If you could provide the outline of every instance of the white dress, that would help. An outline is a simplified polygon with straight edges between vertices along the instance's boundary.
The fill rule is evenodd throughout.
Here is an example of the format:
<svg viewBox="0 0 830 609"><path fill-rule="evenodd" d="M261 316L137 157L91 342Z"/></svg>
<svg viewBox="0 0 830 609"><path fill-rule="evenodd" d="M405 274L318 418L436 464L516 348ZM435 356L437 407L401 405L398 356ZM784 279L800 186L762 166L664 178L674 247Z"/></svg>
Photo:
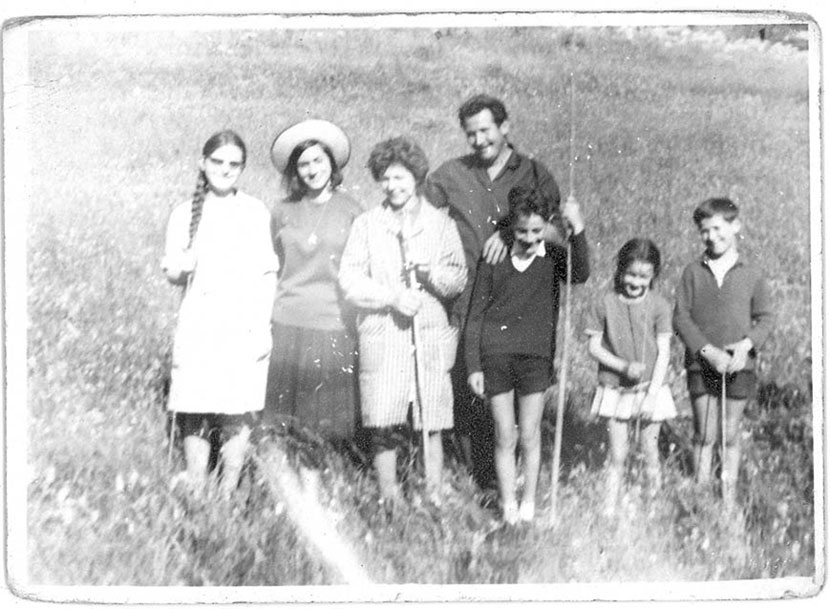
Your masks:
<svg viewBox="0 0 830 609"><path fill-rule="evenodd" d="M237 194L223 199L209 198L205 201L201 219L192 247L197 265L182 299L174 341L172 375L168 409L175 412L238 414L262 410L271 344L270 319L276 285L277 258L274 254L270 232L270 213L261 201L238 191ZM163 268L176 268L188 244L191 206L189 201L174 208L169 220Z"/></svg>

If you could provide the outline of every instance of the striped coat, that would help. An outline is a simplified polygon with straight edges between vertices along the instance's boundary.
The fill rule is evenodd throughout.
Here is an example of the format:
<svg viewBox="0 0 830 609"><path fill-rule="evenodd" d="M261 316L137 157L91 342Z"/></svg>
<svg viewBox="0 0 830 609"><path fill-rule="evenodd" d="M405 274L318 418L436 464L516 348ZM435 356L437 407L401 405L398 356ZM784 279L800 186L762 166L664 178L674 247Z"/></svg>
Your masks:
<svg viewBox="0 0 830 609"><path fill-rule="evenodd" d="M400 239L400 223L395 213L384 204L362 214L354 221L341 262L339 280L347 300L358 307L359 377L363 425L369 427L381 427L406 423L409 403L415 401L415 362L411 321L391 309L389 305L398 291L405 289L404 262ZM407 240L410 260L428 261L430 266L429 282L420 292L422 305L414 319L419 340L418 362L424 416L428 430L450 429L453 421L452 392L449 371L454 364L459 330L449 324L445 305L460 293L466 284L467 272L462 245L454 221L423 199ZM412 408L415 428L422 428L418 408Z"/></svg>

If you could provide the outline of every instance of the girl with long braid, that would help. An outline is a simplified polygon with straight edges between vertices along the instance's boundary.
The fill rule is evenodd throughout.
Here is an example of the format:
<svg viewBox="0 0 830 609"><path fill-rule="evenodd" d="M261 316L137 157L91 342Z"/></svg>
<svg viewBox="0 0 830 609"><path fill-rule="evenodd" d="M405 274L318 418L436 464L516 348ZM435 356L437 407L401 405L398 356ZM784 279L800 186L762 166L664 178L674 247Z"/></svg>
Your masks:
<svg viewBox="0 0 830 609"><path fill-rule="evenodd" d="M211 136L203 147L196 190L191 200L176 207L170 215L162 267L169 281L184 288L174 342L172 378L168 409L173 412L182 435L187 469L181 475L194 490L203 489L207 483L212 442L222 442L220 491L226 496L236 488L247 451L250 434L263 407L269 354L271 346L270 315L276 284L278 260L272 248L269 211L261 201L238 190L236 185L245 167L246 147L241 138L233 131L222 131Z"/></svg>

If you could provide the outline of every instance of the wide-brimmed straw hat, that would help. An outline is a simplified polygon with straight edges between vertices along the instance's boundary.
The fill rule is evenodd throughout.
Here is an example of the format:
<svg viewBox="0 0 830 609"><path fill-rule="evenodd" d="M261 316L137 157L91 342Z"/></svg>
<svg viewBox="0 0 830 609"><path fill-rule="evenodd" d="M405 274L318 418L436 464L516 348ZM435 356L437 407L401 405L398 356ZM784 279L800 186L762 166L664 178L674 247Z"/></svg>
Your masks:
<svg viewBox="0 0 830 609"><path fill-rule="evenodd" d="M350 155L350 142L344 131L334 124L328 121L319 119L308 119L295 124L285 129L276 136L271 148L271 158L274 165L282 174L285 170L290 156L297 145L308 140L317 140L328 146L338 167L342 169L348 162Z"/></svg>

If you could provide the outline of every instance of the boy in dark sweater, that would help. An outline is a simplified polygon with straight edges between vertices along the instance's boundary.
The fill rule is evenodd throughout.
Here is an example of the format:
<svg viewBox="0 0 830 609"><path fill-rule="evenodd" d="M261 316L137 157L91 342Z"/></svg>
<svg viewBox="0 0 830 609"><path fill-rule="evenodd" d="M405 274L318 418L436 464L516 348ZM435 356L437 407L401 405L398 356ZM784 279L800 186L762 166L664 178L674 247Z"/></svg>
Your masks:
<svg viewBox="0 0 830 609"><path fill-rule="evenodd" d="M532 520L535 510L535 497L540 461L540 432L544 392L550 383L559 303L559 284L566 279L566 250L556 228L559 219L548 215L547 205L540 194L526 187L514 187L509 193L508 239L510 255L495 265L479 263L465 330L465 351L469 388L479 397L488 396L495 425L495 465L504 520L509 523ZM562 218L571 228L572 262L572 283L582 283L588 279L589 259L583 220L577 203L570 198L562 207ZM516 473L515 450L517 440L515 430L514 392L519 396L519 438L523 456L524 485L521 506L516 503L515 492Z"/></svg>
<svg viewBox="0 0 830 609"><path fill-rule="evenodd" d="M773 314L767 285L760 268L751 262L738 256L737 241L741 227L737 208L731 200L724 198L713 198L705 201L694 211L693 218L705 247L703 256L686 266L677 290L674 317L674 328L686 346L685 362L695 425L693 460L697 482L708 482L710 478L713 447L721 426L725 433L721 439L725 449L721 457L721 482L723 499L730 508L735 504L737 478L741 452L740 424L744 409L754 387L756 350L760 348L770 333L773 323ZM726 401L718 407L724 381Z"/></svg>

